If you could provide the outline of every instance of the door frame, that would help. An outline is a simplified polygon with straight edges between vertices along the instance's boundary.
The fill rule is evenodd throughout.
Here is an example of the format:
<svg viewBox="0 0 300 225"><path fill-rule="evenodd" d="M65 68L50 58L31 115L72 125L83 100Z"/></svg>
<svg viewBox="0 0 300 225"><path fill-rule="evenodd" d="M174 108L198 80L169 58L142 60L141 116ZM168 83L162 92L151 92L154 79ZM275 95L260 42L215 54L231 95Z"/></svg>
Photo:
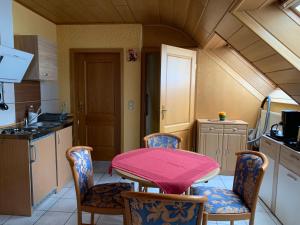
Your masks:
<svg viewBox="0 0 300 225"><path fill-rule="evenodd" d="M143 139L145 135L146 123L146 90L145 92L146 84L146 62L145 64L146 54L149 53L160 53L161 51L161 47L143 47L141 53L141 101L140 120L140 146L142 147L144 146L144 142Z"/></svg>
<svg viewBox="0 0 300 225"><path fill-rule="evenodd" d="M75 55L77 54L88 53L118 53L120 57L120 80L121 84L120 97L120 109L121 107L120 124L119 124L121 131L121 141L120 139L121 147L120 152L124 152L124 109L124 71L124 49L122 48L70 48L69 50L70 64L70 91L71 111L73 114L74 119L73 130L73 144L77 145L78 144L74 141L78 139L78 126L77 128L78 121L76 109L76 103L77 97L75 89Z"/></svg>

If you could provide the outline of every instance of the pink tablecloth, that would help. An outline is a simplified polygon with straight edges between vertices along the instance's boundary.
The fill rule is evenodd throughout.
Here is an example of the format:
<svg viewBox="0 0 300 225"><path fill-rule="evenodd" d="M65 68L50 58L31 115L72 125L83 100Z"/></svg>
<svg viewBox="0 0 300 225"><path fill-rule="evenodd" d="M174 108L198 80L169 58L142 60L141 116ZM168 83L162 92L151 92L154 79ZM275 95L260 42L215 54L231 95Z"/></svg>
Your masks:
<svg viewBox="0 0 300 225"><path fill-rule="evenodd" d="M212 158L199 154L195 154L190 152L171 149L160 149L162 148L155 149L139 149L118 155L112 160L112 168L120 169L127 172L150 181L154 183L166 193L180 194L187 190L193 183L214 170L219 168L219 164Z"/></svg>

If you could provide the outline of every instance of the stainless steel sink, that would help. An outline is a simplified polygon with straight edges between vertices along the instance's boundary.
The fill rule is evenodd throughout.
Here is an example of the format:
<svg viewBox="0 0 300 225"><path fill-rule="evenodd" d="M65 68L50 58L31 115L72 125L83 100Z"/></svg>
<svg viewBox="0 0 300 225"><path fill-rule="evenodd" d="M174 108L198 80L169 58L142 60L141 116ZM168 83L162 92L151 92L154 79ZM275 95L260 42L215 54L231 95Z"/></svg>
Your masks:
<svg viewBox="0 0 300 225"><path fill-rule="evenodd" d="M52 128L58 126L59 126L62 124L58 122L52 122L44 121L42 122L37 122L29 125L29 127L38 128Z"/></svg>

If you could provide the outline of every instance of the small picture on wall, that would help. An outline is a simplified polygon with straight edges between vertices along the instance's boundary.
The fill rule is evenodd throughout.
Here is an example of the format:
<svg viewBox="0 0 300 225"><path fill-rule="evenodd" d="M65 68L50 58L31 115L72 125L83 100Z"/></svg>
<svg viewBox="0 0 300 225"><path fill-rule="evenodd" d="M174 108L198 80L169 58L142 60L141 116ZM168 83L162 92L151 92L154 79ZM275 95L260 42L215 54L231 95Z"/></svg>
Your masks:
<svg viewBox="0 0 300 225"><path fill-rule="evenodd" d="M128 61L135 62L133 61L137 61L138 55L136 50L131 48L132 49L128 49Z"/></svg>

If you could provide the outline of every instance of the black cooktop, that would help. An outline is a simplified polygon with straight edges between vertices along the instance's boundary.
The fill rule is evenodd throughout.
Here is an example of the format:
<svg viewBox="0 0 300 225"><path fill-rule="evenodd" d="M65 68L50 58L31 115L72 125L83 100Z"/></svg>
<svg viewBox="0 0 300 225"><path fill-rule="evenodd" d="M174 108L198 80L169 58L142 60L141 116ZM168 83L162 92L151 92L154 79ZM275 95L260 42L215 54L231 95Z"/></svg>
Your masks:
<svg viewBox="0 0 300 225"><path fill-rule="evenodd" d="M285 145L296 151L300 152L300 143L297 143L297 142L296 138L288 139L286 139L282 137L273 136L269 134L265 134L269 137L275 140L283 142L284 144Z"/></svg>

